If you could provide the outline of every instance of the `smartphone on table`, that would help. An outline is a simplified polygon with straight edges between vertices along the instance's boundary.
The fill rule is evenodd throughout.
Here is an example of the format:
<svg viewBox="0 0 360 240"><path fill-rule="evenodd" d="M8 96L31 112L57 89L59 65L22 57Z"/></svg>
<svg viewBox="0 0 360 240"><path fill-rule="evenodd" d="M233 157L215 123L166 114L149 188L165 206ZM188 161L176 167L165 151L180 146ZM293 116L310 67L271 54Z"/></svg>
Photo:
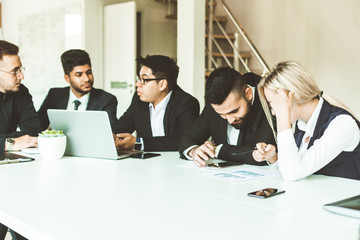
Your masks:
<svg viewBox="0 0 360 240"><path fill-rule="evenodd" d="M145 159L154 157L159 156L162 154L154 153L136 153L138 154L134 154L130 156L132 158Z"/></svg>
<svg viewBox="0 0 360 240"><path fill-rule="evenodd" d="M248 193L248 196L252 197L261 198L268 198L285 192L285 190L282 190L274 188L265 188L260 190Z"/></svg>

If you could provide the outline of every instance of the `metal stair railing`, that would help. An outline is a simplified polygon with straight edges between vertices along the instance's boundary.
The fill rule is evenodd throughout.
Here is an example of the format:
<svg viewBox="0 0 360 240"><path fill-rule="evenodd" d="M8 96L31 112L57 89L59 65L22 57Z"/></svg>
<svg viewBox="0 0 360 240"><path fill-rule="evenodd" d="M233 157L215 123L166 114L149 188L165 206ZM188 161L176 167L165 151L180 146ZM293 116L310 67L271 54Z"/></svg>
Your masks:
<svg viewBox="0 0 360 240"><path fill-rule="evenodd" d="M236 56L234 56L234 58L237 57L241 62L245 68L247 72L250 72L250 70L245 61L241 56L240 54L240 50L235 46L233 42L228 35L224 29L221 24L216 18L216 17L213 12L211 12L209 13L213 15L213 18L218 26L222 33L225 37L232 48ZM237 40L236 38L238 37L235 37L235 41ZM233 66L234 68L236 67L234 66Z"/></svg>
<svg viewBox="0 0 360 240"><path fill-rule="evenodd" d="M213 36L213 20L214 20L234 51L234 62L237 57L243 66L248 73L250 70L246 61L240 56L240 52L237 46L232 42L222 26L214 14L213 9L213 0L209 0L209 14L208 19L209 17L208 26L209 24L208 31L208 43L207 54L212 57L212 42L214 42L216 46L219 50L229 66L233 67L226 57L219 45ZM250 50L263 68L263 74L269 72L269 68L254 45L248 37L245 32L240 26L237 22L228 8L222 0L215 0L220 4L226 13L228 18L232 21L236 29L242 37L248 46ZM209 57L208 60L208 71L213 67L211 63L215 61ZM235 34L235 37L239 34Z"/></svg>
<svg viewBox="0 0 360 240"><path fill-rule="evenodd" d="M225 54L225 53L222 48L221 48L219 44L213 36L214 35L212 35L208 33L210 35L208 35L209 37L214 43L218 49L220 53L228 65L228 66L232 67L232 65L229 60ZM208 29L205 30L208 31ZM211 56L213 55L208 55Z"/></svg>

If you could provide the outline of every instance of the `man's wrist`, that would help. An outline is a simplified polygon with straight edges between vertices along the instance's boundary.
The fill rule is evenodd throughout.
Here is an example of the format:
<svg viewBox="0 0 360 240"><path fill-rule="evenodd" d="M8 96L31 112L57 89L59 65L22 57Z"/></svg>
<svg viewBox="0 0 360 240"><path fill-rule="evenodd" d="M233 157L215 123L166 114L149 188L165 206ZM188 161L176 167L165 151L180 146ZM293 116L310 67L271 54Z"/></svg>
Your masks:
<svg viewBox="0 0 360 240"><path fill-rule="evenodd" d="M266 161L269 162L270 164L274 164L277 160L277 152L273 157Z"/></svg>
<svg viewBox="0 0 360 240"><path fill-rule="evenodd" d="M198 147L195 147L191 149L188 153L188 155L192 158L193 158L194 152Z"/></svg>

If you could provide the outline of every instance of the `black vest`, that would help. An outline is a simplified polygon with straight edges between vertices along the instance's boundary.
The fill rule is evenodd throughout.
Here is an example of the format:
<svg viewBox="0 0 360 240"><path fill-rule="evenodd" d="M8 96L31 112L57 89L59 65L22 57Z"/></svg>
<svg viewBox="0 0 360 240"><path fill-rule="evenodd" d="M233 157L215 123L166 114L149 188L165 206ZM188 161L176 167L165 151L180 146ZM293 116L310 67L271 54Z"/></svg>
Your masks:
<svg viewBox="0 0 360 240"><path fill-rule="evenodd" d="M355 149L351 152L341 152L338 156L325 166L321 169L314 173L316 174L321 174L330 176L334 176L348 178L360 180L360 142ZM350 113L343 109L331 105L326 101L324 100L314 131L313 135L308 144L308 149L313 145L314 141L321 138L330 123L333 119L339 115L344 114L350 115L356 122L360 129L360 122L355 119ZM296 129L294 135L296 142L299 148L302 139L301 132L296 125Z"/></svg>

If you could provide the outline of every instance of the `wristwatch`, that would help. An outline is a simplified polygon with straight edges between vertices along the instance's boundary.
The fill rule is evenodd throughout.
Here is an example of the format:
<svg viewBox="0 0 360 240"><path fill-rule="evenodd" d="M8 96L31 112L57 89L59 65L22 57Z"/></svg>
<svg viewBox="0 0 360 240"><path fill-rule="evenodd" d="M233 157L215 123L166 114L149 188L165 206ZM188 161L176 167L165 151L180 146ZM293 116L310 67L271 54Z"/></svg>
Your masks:
<svg viewBox="0 0 360 240"><path fill-rule="evenodd" d="M140 137L136 137L136 140L134 148L136 150L141 150L142 146L141 138Z"/></svg>
<svg viewBox="0 0 360 240"><path fill-rule="evenodd" d="M15 141L14 138L6 138L6 141L5 142L7 151L12 151Z"/></svg>

